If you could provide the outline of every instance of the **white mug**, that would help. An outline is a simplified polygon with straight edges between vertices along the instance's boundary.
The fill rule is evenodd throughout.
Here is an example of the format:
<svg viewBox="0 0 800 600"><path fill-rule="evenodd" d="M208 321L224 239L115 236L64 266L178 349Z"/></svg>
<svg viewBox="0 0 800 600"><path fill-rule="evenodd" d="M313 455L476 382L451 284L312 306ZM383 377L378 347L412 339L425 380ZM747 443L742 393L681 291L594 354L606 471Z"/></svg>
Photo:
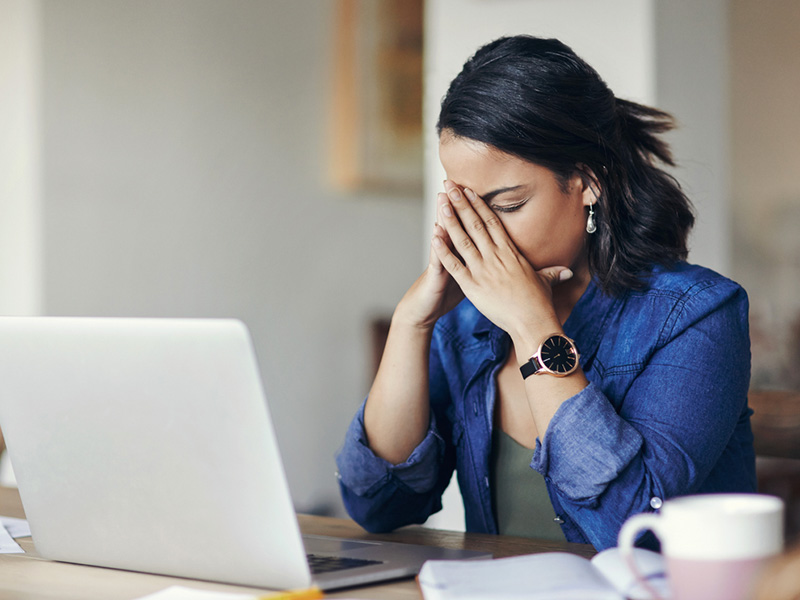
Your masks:
<svg viewBox="0 0 800 600"><path fill-rule="evenodd" d="M665 501L658 514L646 513L633 516L625 522L618 536L619 550L638 579L642 580L633 561L632 550L636 536L642 531L651 530L660 540L665 559L672 600L744 600L751 598L760 573L767 562L783 551L783 501L776 497L757 494L708 494L679 497ZM641 583L649 588L646 581Z"/></svg>

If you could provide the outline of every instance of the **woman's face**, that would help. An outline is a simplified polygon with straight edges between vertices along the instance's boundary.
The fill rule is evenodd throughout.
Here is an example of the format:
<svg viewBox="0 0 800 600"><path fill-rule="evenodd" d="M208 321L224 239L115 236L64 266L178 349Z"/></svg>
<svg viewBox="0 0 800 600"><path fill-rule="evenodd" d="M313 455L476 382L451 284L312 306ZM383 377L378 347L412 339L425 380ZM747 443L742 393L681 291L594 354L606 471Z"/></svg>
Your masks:
<svg viewBox="0 0 800 600"><path fill-rule="evenodd" d="M578 173L572 176L564 187L551 169L528 162L476 141L455 136L445 130L440 136L439 155L448 179L462 188L469 188L484 200L500 219L507 233L519 250L535 269L556 266L569 266L576 274L586 269L586 224L588 212L585 207L596 201L594 193Z"/></svg>

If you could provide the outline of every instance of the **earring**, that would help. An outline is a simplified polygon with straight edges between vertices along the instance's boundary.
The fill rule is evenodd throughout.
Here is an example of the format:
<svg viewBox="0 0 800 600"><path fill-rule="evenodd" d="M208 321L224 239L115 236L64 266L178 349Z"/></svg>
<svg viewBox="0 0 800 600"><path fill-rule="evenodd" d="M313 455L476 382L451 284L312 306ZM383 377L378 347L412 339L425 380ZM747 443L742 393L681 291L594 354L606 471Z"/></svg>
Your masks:
<svg viewBox="0 0 800 600"><path fill-rule="evenodd" d="M589 213L587 221L586 228L587 233L591 234L595 233L596 229L596 225L594 219L593 203L590 206Z"/></svg>

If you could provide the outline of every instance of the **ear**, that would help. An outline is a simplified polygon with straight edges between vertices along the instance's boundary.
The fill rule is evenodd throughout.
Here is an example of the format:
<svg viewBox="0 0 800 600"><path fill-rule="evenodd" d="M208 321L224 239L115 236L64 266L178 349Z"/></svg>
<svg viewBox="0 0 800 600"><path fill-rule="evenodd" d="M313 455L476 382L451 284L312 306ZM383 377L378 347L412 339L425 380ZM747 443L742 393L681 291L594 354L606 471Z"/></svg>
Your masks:
<svg viewBox="0 0 800 600"><path fill-rule="evenodd" d="M579 163L577 166L577 175L581 178L583 206L595 205L599 201L602 194L602 189L598 180L593 171L585 164Z"/></svg>

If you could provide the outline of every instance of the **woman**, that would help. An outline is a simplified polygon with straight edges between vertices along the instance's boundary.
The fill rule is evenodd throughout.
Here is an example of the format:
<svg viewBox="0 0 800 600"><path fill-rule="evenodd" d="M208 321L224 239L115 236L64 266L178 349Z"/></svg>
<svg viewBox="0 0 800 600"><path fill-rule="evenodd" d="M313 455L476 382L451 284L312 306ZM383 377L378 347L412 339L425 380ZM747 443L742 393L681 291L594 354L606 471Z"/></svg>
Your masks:
<svg viewBox="0 0 800 600"><path fill-rule="evenodd" d="M747 402L750 367L747 296L740 286L709 270L686 263L686 238L694 220L690 204L677 183L657 163L673 164L669 149L658 136L673 126L667 113L616 98L596 72L559 41L519 36L500 39L481 48L465 65L444 97L438 124L440 159L448 176L438 200L429 265L396 307L380 368L366 401L353 421L337 460L344 502L352 517L370 531L383 531L422 521L441 508L441 495L456 468L469 531L512 534L592 543L598 550L615 545L620 526L631 514L658 509L664 499L689 493L755 491L754 457Z"/></svg>

